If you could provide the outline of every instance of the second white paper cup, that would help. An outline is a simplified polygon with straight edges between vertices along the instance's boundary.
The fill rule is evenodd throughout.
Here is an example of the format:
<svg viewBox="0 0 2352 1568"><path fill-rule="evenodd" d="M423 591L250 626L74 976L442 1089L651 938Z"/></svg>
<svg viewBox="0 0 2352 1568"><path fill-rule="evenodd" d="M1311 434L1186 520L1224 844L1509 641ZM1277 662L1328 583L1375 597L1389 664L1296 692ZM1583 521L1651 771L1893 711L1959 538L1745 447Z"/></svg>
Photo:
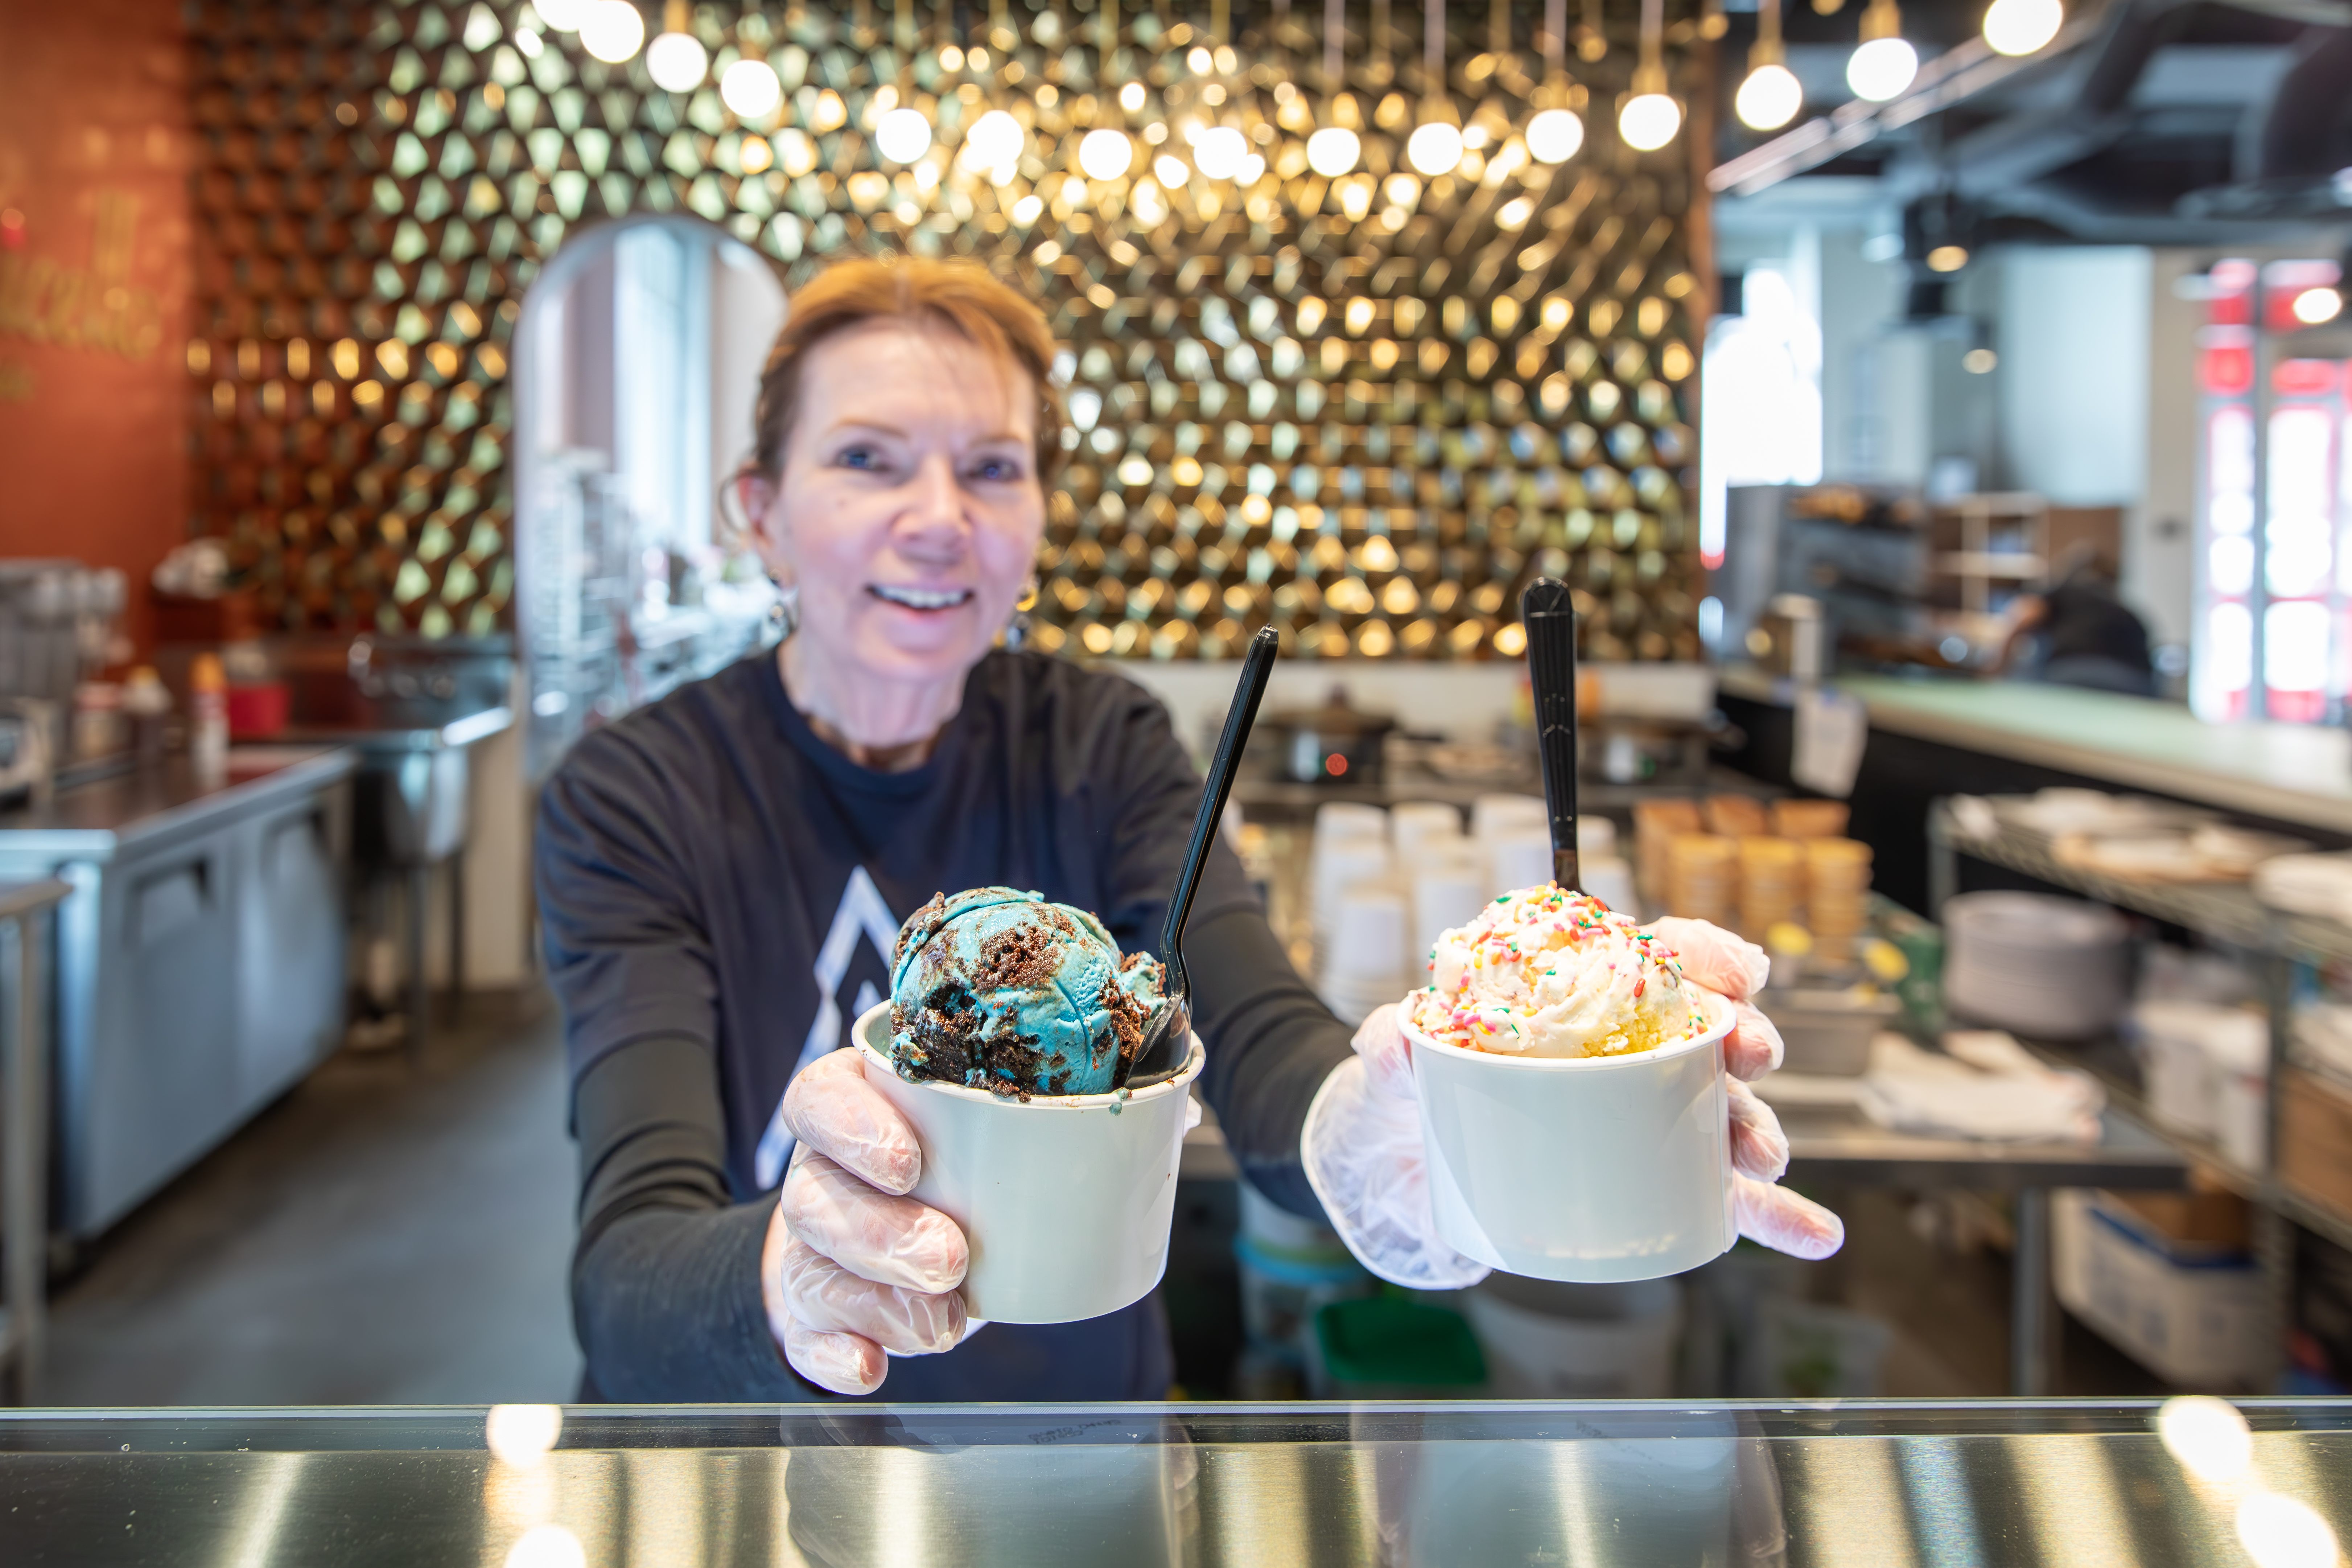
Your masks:
<svg viewBox="0 0 2352 1568"><path fill-rule="evenodd" d="M996 1322L1050 1323L1082 1321L1119 1310L1149 1294L1164 1274L1190 1087L1204 1067L1204 1049L1193 1036L1184 1068L1175 1079L1127 1095L1035 1096L1025 1102L953 1084L902 1079L892 1066L890 1007L886 1002L864 1014L853 1031L867 1079L908 1120L922 1144L921 1172L911 1195L953 1219L966 1236L971 1261L962 1289L970 1315Z"/></svg>
<svg viewBox="0 0 2352 1568"><path fill-rule="evenodd" d="M1734 1022L1729 1005L1711 999L1708 1032L1655 1050L1609 1058L1572 1058L1520 1057L1474 1050L1433 1040L1407 1023L1437 1232L1462 1254L1510 1274L1561 1281L1607 1284L1680 1274L1725 1252L1736 1238L1730 1199L1727 1092L1724 1085L1722 1041Z"/></svg>

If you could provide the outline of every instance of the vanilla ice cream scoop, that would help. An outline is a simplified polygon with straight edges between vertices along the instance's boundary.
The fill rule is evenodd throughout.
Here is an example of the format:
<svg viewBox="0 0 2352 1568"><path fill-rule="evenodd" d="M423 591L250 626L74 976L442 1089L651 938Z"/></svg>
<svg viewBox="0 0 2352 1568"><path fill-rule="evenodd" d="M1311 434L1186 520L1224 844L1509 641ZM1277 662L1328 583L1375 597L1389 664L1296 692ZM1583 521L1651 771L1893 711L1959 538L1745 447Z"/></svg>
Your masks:
<svg viewBox="0 0 2352 1568"><path fill-rule="evenodd" d="M1700 989L1684 977L1678 954L1668 944L1593 898L1549 884L1507 894L1488 903L1470 923L1443 931L1430 959L1431 984L1412 994L1406 1004L1408 1021L1427 1037L1456 1046L1504 1054L1560 1058L1605 1057L1643 1051L1706 1032L1708 1023Z"/></svg>

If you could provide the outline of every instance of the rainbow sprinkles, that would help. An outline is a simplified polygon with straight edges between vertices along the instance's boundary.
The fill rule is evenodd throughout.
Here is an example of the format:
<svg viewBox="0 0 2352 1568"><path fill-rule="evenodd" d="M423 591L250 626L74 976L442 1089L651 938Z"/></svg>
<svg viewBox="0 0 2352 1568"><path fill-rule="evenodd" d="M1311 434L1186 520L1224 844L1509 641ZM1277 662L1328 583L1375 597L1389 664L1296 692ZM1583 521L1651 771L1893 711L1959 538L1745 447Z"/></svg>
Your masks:
<svg viewBox="0 0 2352 1568"><path fill-rule="evenodd" d="M1685 979L1678 954L1658 937L1589 896L1549 884L1501 895L1468 924L1444 931L1430 958L1431 984L1406 1000L1407 1020L1425 1036L1451 1045L1501 1054L1570 1058L1612 1057L1646 1051L1706 1032L1707 1017L1698 987Z"/></svg>

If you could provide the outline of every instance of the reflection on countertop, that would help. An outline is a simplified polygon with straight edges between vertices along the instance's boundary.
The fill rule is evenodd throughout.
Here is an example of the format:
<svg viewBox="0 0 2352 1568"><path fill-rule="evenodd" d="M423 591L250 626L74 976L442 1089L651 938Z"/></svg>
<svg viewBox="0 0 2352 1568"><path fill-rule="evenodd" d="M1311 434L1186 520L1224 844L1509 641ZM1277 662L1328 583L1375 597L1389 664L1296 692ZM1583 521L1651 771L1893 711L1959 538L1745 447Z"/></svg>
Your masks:
<svg viewBox="0 0 2352 1568"><path fill-rule="evenodd" d="M457 1410L28 1413L0 1422L0 1486L28 1505L0 1514L0 1555L11 1561L491 1563L1202 1564L1255 1563L2134 1563L2156 1567L2238 1560L2242 1540L2267 1564L2323 1568L2352 1519L2352 1410L2341 1402L2002 1402L1927 1404L1585 1404L989 1406L814 1405Z"/></svg>

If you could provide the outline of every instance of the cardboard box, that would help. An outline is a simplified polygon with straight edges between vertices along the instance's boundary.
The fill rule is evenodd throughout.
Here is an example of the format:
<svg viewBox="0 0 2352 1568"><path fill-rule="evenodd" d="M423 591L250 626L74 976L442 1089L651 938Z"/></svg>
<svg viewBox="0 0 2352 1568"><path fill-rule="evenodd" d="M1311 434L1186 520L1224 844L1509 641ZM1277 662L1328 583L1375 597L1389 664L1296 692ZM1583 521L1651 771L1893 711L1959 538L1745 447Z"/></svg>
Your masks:
<svg viewBox="0 0 2352 1568"><path fill-rule="evenodd" d="M2285 1068L2278 1088L2276 1172L2282 1183L2303 1195L2352 1216L2352 1092L2299 1068Z"/></svg>
<svg viewBox="0 0 2352 1568"><path fill-rule="evenodd" d="M2185 1192L2118 1192L2106 1194L2130 1210L2172 1242L2243 1248L2249 1245L2251 1206L2235 1194L2224 1191Z"/></svg>
<svg viewBox="0 0 2352 1568"><path fill-rule="evenodd" d="M2053 1286L2062 1304L2087 1325L2165 1379L2186 1388L2246 1388L2263 1374L2268 1337L2262 1280L2253 1260L2236 1247L2172 1240L2109 1193L2066 1189L2053 1195Z"/></svg>

